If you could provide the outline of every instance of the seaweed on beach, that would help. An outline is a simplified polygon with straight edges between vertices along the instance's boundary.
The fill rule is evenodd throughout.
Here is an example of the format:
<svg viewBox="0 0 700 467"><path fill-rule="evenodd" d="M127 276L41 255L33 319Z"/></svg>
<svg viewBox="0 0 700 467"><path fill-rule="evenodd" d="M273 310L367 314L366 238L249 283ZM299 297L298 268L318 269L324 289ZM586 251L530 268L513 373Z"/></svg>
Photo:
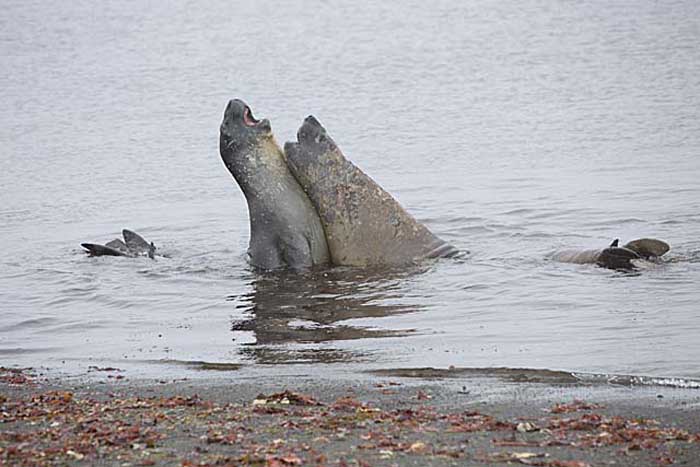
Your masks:
<svg viewBox="0 0 700 467"><path fill-rule="evenodd" d="M650 419L628 418L606 414L603 406L582 401L556 405L536 418L501 418L471 409L448 409L433 405L430 398L418 396L425 391L405 389L410 396L390 404L378 397L360 399L351 394L327 401L289 389L257 397L245 403L226 403L193 395L145 396L137 390L126 388L116 392L88 394L63 390L43 390L33 377L21 371L2 369L0 373L0 465L55 465L59 464L170 465L197 466L230 465L289 466L306 465L448 465L455 461L494 464L518 464L548 467L590 467L596 459L608 456L625 466L625 459L633 460L630 465L673 465L677 456L700 441L700 435Z"/></svg>

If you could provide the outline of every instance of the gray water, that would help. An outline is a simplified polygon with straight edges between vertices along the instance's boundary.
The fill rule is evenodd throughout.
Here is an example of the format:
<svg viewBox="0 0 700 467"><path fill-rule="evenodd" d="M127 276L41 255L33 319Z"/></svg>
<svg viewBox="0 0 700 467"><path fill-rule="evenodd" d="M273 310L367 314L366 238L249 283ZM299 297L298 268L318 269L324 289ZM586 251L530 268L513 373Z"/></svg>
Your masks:
<svg viewBox="0 0 700 467"><path fill-rule="evenodd" d="M603 373L699 378L700 370L700 3L693 1L594 1L400 2L212 2L4 2L0 23L0 189L0 365L42 366L76 375L96 364L115 364L150 377L185 371L177 362L237 363L269 372L327 372L390 367L520 367ZM249 226L244 198L218 156L218 128L228 98L246 99L258 118L270 118L279 143L293 139L302 119L312 112L326 127L345 153L437 234L470 254L403 271L379 272L338 269L306 275L260 275L244 263ZM619 236L624 241L645 236L661 238L673 246L665 261L634 274L548 261L547 255L558 248L600 248ZM127 226L155 243L168 259L87 258L80 242L108 242Z"/></svg>

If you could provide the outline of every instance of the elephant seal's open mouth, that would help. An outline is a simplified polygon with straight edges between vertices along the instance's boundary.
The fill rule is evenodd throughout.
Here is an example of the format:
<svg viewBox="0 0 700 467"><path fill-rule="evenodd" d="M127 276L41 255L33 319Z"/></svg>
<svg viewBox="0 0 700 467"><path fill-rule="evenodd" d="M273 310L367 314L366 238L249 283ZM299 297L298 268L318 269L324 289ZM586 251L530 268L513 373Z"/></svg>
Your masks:
<svg viewBox="0 0 700 467"><path fill-rule="evenodd" d="M250 108L246 103L239 99L231 99L226 108L223 121L220 127L222 142L228 145L254 140L262 136L271 136L271 126L268 119L263 119L259 120L255 118Z"/></svg>
<svg viewBox="0 0 700 467"><path fill-rule="evenodd" d="M254 127L258 125L260 122L260 120L255 119L249 106L246 105L243 114L243 122L246 126L250 127Z"/></svg>

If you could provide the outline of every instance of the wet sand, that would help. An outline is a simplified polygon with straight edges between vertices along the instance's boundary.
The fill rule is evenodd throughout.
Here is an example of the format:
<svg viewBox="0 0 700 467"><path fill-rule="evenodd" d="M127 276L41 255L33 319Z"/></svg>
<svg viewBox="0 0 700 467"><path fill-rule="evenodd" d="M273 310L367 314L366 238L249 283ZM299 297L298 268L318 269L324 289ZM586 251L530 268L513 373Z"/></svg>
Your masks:
<svg viewBox="0 0 700 467"><path fill-rule="evenodd" d="M492 465L519 464L551 467L697 465L700 458L700 391L693 389L599 385L568 383L515 382L500 378L446 378L423 372L419 378L408 372L387 371L386 376L359 374L327 378L319 376L292 376L244 379L231 372L231 378L156 381L134 380L113 368L93 368L89 377L69 378L44 377L32 370L1 369L0 374L0 465L417 465Z"/></svg>

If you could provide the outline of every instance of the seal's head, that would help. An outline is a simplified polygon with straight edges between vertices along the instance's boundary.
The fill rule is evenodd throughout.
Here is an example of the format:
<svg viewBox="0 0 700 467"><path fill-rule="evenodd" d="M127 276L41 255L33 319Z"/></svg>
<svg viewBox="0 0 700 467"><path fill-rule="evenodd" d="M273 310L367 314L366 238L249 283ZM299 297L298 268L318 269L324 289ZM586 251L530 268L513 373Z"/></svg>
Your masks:
<svg viewBox="0 0 700 467"><path fill-rule="evenodd" d="M632 250L641 257L647 259L659 258L669 251L670 247L667 243L657 239L646 238L642 238L630 242L625 245L625 248Z"/></svg>
<svg viewBox="0 0 700 467"><path fill-rule="evenodd" d="M639 255L633 251L627 248L615 246L611 246L604 249L600 254L596 262L599 266L611 269L622 270L631 270L635 268L631 261L634 259L640 259Z"/></svg>
<svg viewBox="0 0 700 467"><path fill-rule="evenodd" d="M296 176L300 170L306 171L311 164L316 164L321 160L327 160L327 155L331 153L339 151L338 147L332 138L327 134L326 130L314 116L310 115L304 121L297 133L297 142L287 142L284 148L285 154Z"/></svg>
<svg viewBox="0 0 700 467"><path fill-rule="evenodd" d="M260 145L262 141L272 139L271 125L268 119L257 120L248 105L240 99L234 99L229 101L225 111L223 120L220 127L220 153L230 172L236 177L235 167L245 165L245 158L249 157L255 153L252 149Z"/></svg>
<svg viewBox="0 0 700 467"><path fill-rule="evenodd" d="M311 146L311 147L316 146L319 150L328 151L337 149L337 146L331 137L328 135L326 130L313 115L309 115L304 121L297 133L297 139L300 144Z"/></svg>

